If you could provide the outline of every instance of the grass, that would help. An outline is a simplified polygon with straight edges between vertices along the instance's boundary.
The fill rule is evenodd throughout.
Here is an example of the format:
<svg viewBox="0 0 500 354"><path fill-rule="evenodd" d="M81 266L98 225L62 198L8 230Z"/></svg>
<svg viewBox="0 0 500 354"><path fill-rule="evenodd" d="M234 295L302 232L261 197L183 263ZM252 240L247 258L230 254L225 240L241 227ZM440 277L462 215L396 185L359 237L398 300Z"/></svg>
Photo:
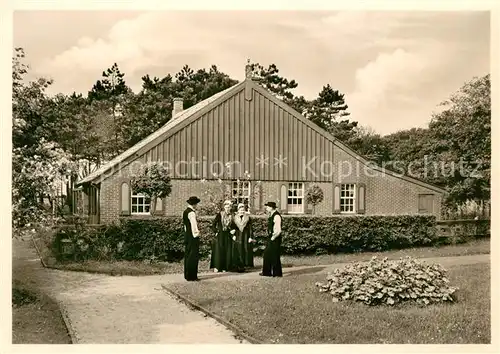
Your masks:
<svg viewBox="0 0 500 354"><path fill-rule="evenodd" d="M12 291L12 344L71 344L71 340L57 304L56 302L42 294L38 294L22 287L22 285L16 284Z"/></svg>
<svg viewBox="0 0 500 354"><path fill-rule="evenodd" d="M405 304L393 308L385 306L379 307L370 307L363 304L346 302L332 303L329 293L320 293L315 286L316 281L325 281L325 274L307 274L295 275L277 279L253 279L226 281L208 281L195 284L186 283L167 285L173 290L220 317L238 327L245 333L265 343L302 344L323 343L328 344L445 344L490 343L490 264L475 264L449 267L450 285L459 287L456 303L433 305L423 308L416 305Z"/></svg>
<svg viewBox="0 0 500 354"><path fill-rule="evenodd" d="M36 255L31 246L31 241L29 240L13 240L12 273L12 340L13 344L71 344L71 339L69 335L58 305L52 298L48 296L41 290L46 280L43 269L39 263L34 261Z"/></svg>
<svg viewBox="0 0 500 354"><path fill-rule="evenodd" d="M490 239L483 239L469 242L464 244L443 246L439 247L429 247L390 251L377 253L369 252L353 254L336 254L313 256L290 256L286 255L282 256L283 267L302 266L325 265L329 264L368 260L373 256L387 257L390 259L396 259L401 257L410 256L417 258L437 257L446 256L456 256L480 254L490 254ZM165 262L149 263L138 261L101 261L91 260L80 262L58 262L50 256L50 252L42 239L37 239L36 242L41 252L41 256L49 267L64 270L89 272L106 274L116 276L124 275L139 276L162 274L174 274L183 272L183 262L177 262L167 263ZM209 260L205 259L200 261L199 268L201 272L209 270ZM262 257L255 257L254 265L259 269L262 265Z"/></svg>

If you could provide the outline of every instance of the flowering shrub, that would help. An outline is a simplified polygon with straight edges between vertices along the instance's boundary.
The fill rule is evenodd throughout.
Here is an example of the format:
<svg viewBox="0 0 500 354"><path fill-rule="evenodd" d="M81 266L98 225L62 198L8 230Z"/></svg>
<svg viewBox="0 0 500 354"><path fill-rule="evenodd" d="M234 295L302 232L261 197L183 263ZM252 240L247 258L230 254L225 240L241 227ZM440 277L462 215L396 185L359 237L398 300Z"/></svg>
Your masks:
<svg viewBox="0 0 500 354"><path fill-rule="evenodd" d="M226 163L223 173L220 176L214 173L213 177L217 177L216 183L210 183L205 178L200 181L203 187L203 191L201 197L201 202L198 209L200 215L213 215L223 209L223 204L225 200L232 200L232 211L236 211L237 205L241 199L245 199L247 198L242 198L244 193L247 192L246 185L247 187L251 176L246 170L244 173L244 179L238 179L233 180L233 173L231 163ZM253 202L258 195L262 196L263 194L261 183L262 182L258 181L251 185L247 208L251 209Z"/></svg>
<svg viewBox="0 0 500 354"><path fill-rule="evenodd" d="M30 149L20 148L14 148L12 158L13 173L12 180L12 222L14 235L22 235L25 227L35 224L47 225L53 223L53 216L49 207L43 201L43 197L53 198L56 187L60 180L74 171L75 165L70 159L69 155L56 146L53 142L48 142L42 139L38 144Z"/></svg>
<svg viewBox="0 0 500 354"><path fill-rule="evenodd" d="M439 302L454 301L453 296L457 288L448 286L449 281L446 277L446 271L440 264L428 264L409 257L395 261L388 261L387 258L381 259L374 257L368 262L355 262L341 269L336 269L333 273L328 275L326 283L316 283L321 292L328 292L333 296L332 300L336 302L346 300L359 301L369 305L379 305L383 304L392 305L404 302L415 302L421 305L426 305Z"/></svg>

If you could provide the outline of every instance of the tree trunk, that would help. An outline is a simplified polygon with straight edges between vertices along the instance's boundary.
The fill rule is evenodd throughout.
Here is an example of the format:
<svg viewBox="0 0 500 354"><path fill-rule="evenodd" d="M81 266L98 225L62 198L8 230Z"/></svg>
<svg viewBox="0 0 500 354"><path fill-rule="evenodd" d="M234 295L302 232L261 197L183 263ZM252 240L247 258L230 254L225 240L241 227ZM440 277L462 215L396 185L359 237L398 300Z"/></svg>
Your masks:
<svg viewBox="0 0 500 354"><path fill-rule="evenodd" d="M153 216L155 214L157 202L157 198L156 196L152 196L151 199L150 210L150 214Z"/></svg>

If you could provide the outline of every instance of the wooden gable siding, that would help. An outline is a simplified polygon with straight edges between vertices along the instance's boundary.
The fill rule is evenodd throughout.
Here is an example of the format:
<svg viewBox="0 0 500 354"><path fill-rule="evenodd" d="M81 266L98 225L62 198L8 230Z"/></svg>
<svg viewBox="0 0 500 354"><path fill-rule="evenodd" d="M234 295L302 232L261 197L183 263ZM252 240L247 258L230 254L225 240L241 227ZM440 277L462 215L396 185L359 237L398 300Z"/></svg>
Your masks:
<svg viewBox="0 0 500 354"><path fill-rule="evenodd" d="M245 170L249 172L252 180L283 181L313 181L324 182L332 180L332 172L334 143L326 138L256 90L252 90L251 100L245 100L245 90L240 90L230 97L143 154L140 158L143 162L157 161L166 162L173 167L178 166L177 171L172 172L172 177L192 179L213 179L210 166L214 165L214 172L218 172L226 162L240 161L239 167L235 165L233 178L242 178ZM309 170L304 174L303 161L310 161L316 156L316 160L308 166L317 173L315 177ZM178 161L200 161L194 170ZM321 174L321 161L331 161L325 171L327 175ZM267 158L267 164L262 168L257 163L261 157ZM275 164L280 157L287 163L281 168Z"/></svg>

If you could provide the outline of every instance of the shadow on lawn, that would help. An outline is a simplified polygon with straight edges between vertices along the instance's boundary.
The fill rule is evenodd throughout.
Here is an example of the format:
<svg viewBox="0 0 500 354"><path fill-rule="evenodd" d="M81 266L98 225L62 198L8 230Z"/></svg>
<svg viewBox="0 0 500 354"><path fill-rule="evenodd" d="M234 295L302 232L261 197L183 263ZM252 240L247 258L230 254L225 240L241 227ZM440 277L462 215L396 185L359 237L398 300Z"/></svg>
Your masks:
<svg viewBox="0 0 500 354"><path fill-rule="evenodd" d="M302 269L297 270L293 270L286 273L286 275L290 276L291 275L297 275L312 274L317 273L322 271L327 267L323 266L319 266L317 267L310 267Z"/></svg>

